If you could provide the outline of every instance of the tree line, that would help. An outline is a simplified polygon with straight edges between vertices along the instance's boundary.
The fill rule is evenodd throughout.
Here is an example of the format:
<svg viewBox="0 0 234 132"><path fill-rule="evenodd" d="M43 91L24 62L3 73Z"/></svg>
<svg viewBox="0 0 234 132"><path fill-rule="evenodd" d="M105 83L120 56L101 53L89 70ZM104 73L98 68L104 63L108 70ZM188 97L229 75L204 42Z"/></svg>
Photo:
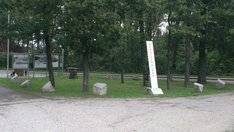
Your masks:
<svg viewBox="0 0 234 132"><path fill-rule="evenodd" d="M20 47L25 47L25 52L46 52L48 62L49 79L54 87L55 85L51 54L55 52L59 52L59 44L65 51L65 65L70 66L79 66L83 71L83 92L89 91L89 70L96 70L117 72L121 74L121 82L124 83L124 73L142 73L144 86L148 86L149 76L145 43L148 39L154 41L156 55L157 69L159 74L167 74L167 88L170 89L170 84L173 74L184 74L185 78L185 86L188 86L190 74L198 75L198 83L206 83L206 79L207 73L219 74L222 72L233 72L234 66L234 59L232 56L234 52L234 4L233 0L209 0L135 0L133 1L119 0L36 0L32 1L28 0L0 0L0 43L4 46L8 37L11 41L11 51L15 51ZM160 31L160 26L163 22L168 24L166 32ZM11 16L10 24L7 21L7 15Z"/></svg>

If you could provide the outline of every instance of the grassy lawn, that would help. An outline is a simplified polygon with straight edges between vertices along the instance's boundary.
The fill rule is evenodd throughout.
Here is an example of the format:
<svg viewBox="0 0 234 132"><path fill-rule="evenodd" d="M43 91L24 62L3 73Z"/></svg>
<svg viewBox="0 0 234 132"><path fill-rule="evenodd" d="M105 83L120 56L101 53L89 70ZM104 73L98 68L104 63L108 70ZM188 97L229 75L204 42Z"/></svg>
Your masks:
<svg viewBox="0 0 234 132"><path fill-rule="evenodd" d="M141 98L149 98L154 97L147 94L146 90L142 85L142 81L140 80L138 81L130 79L125 79L125 83L123 84L120 83L120 79L112 79L110 80L105 78L97 77L90 77L90 89L88 93L82 93L82 78L77 79L73 80L68 79L68 77L56 77L55 82L56 80L56 92L52 93L43 93L41 89L42 86L48 81L47 78L36 78L34 79L30 78L31 84L32 82L32 87L30 88L21 88L19 85L21 84L17 84L11 83L10 79L5 79L1 78L0 81L0 85L9 88L20 91L31 93L36 93L55 96L67 96L90 97L98 97L93 95L92 94L92 88L93 84L99 82L106 83L108 87L108 92L106 96L103 97L118 98L130 98L134 97ZM159 80L159 87L163 89L164 95L159 96L162 97L174 97L197 96L210 94L221 93L232 91L234 91L234 85L226 85L224 89L220 90L216 89L215 83L209 83L204 86L204 89L202 93L200 93L194 92L193 85L193 83L191 83L190 88L187 88L183 87L183 81L173 81L171 90L166 90L166 81L162 80ZM20 78L20 82L24 82L22 81L27 79L23 78Z"/></svg>

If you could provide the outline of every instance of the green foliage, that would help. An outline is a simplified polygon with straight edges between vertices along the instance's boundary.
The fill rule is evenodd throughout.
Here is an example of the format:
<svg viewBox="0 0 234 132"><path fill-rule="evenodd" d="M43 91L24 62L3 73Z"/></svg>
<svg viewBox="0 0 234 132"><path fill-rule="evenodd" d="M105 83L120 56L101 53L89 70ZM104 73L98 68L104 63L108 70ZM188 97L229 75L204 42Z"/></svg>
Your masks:
<svg viewBox="0 0 234 132"><path fill-rule="evenodd" d="M218 1L190 0L179 0L175 1L171 0L135 0L131 1L121 0L116 1L112 0L100 0L96 1L90 0L81 1L73 0L23 0L19 1L15 0L6 0L0 2L0 40L11 39L11 51L15 51L14 44L22 47L31 40L38 41L41 47L43 44L43 30L49 29L48 31L54 52L58 52L60 50L58 45L62 45L65 50L65 66L74 66L82 68L82 54L85 46L88 46L91 51L90 58L90 69L96 71L102 71L121 72L121 63L123 62L125 66L125 72L138 73L142 73L142 57L141 50L147 39L153 39L155 48L157 68L159 74L166 74L165 66L167 66L166 55L167 33L161 36L158 28L160 22L165 21L169 11L171 11L170 26L168 28L172 34L172 56L177 60L172 60L176 65L174 74L184 74L184 46L187 39L192 43L191 66L191 74L197 74L198 68L198 54L197 52L200 39L204 39L207 47L207 72L211 74L232 73L234 70L230 67L234 66L233 60L234 48L234 26L233 21L234 15L233 0ZM6 66L5 55L0 55L1 66ZM8 13L12 16L8 27L7 18ZM140 32L140 25L139 21L143 22L143 32ZM42 49L39 48L34 52L41 53ZM83 39L88 39L87 43L82 42ZM29 49L32 47L30 42Z"/></svg>
<svg viewBox="0 0 234 132"><path fill-rule="evenodd" d="M208 73L211 75L217 74L221 74L222 73L221 69L222 70L221 68L223 64L219 62L221 62L221 59L219 53L217 51L213 51L209 53L207 57L208 59L208 66L207 70L208 68Z"/></svg>
<svg viewBox="0 0 234 132"><path fill-rule="evenodd" d="M167 58L166 43L166 39L163 37L159 37L154 39L154 44L155 58L157 70L158 75L159 74L165 74L163 75L167 74L167 71L165 70L167 66Z"/></svg>
<svg viewBox="0 0 234 132"><path fill-rule="evenodd" d="M6 64L5 66L7 59L7 55L3 53L0 53L0 67L6 67Z"/></svg>
<svg viewBox="0 0 234 132"><path fill-rule="evenodd" d="M7 54L3 52L2 54L0 51L0 67L5 68L7 67L6 62L7 64ZM12 56L10 53L9 61L9 65L11 68L12 62Z"/></svg>

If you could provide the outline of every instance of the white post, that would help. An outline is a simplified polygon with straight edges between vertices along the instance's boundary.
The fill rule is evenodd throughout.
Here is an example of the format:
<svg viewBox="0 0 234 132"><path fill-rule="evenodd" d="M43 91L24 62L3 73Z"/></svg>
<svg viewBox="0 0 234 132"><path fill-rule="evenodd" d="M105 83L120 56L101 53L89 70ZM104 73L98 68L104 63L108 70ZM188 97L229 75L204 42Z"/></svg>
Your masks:
<svg viewBox="0 0 234 132"><path fill-rule="evenodd" d="M9 72L9 47L10 43L9 45L10 41L8 37L7 42L7 79L9 75L8 76ZM10 20L10 12L8 10L8 26L9 28Z"/></svg>
<svg viewBox="0 0 234 132"><path fill-rule="evenodd" d="M62 47L62 74L63 76L64 64L64 49Z"/></svg>
<svg viewBox="0 0 234 132"><path fill-rule="evenodd" d="M151 84L151 88L148 88L149 91L150 89L150 93L154 95L164 94L163 93L163 92L158 86L157 74L156 70L156 66L154 53L153 42L151 41L146 41L147 50L148 56L148 60L150 75Z"/></svg>
<svg viewBox="0 0 234 132"><path fill-rule="evenodd" d="M63 62L64 64L64 50L62 46L63 45L59 45L59 46L61 49L61 56L59 56L59 61L60 59L59 64L59 70L60 72L60 67L61 67L62 73L63 76L63 70L64 66ZM62 63L61 64L61 62L62 62ZM62 65L63 66L61 66L61 65Z"/></svg>

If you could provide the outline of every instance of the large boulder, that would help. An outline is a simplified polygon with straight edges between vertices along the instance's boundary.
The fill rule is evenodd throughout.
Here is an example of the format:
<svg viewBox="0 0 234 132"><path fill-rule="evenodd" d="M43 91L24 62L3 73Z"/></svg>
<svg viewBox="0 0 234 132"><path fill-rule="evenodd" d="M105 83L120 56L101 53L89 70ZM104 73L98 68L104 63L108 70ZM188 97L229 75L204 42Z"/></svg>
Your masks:
<svg viewBox="0 0 234 132"><path fill-rule="evenodd" d="M24 88L32 87L31 86L31 84L29 80L25 80L23 83L22 82L20 86Z"/></svg>
<svg viewBox="0 0 234 132"><path fill-rule="evenodd" d="M11 78L11 82L16 83L18 83L19 82L18 77L18 75L16 74Z"/></svg>
<svg viewBox="0 0 234 132"><path fill-rule="evenodd" d="M202 92L203 90L203 85L199 83L194 83L194 87L196 92Z"/></svg>
<svg viewBox="0 0 234 132"><path fill-rule="evenodd" d="M100 96L108 94L107 93L107 84L103 83L95 83L93 87L93 94L96 95L100 95Z"/></svg>
<svg viewBox="0 0 234 132"><path fill-rule="evenodd" d="M216 87L219 89L223 89L224 88L226 83L222 80L220 79L218 79L216 83Z"/></svg>
<svg viewBox="0 0 234 132"><path fill-rule="evenodd" d="M52 85L50 81L48 82L42 87L42 91L45 92L54 92L55 90Z"/></svg>

